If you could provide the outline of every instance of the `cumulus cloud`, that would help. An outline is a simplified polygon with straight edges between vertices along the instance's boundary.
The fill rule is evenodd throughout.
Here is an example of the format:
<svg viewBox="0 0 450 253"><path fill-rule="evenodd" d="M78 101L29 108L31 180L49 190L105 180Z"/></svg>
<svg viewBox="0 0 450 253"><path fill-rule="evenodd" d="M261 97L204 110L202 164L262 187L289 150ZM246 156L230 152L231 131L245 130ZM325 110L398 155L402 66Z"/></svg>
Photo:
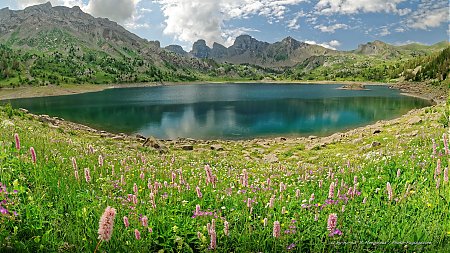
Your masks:
<svg viewBox="0 0 450 253"><path fill-rule="evenodd" d="M331 14L335 13L346 14L353 14L361 12L389 12L396 13L400 15L404 15L408 13L408 9L398 9L397 6L400 3L406 0L320 0L315 7L318 12L322 14Z"/></svg>
<svg viewBox="0 0 450 253"><path fill-rule="evenodd" d="M392 33L390 32L388 27L387 26L383 26L381 27L380 28L380 32L377 34L382 37L383 37L388 35Z"/></svg>
<svg viewBox="0 0 450 253"><path fill-rule="evenodd" d="M429 28L439 27L442 23L448 22L449 13L448 2L446 1L423 1L419 6L418 10L412 13L408 18L406 22L407 26L414 29L421 29L425 30Z"/></svg>
<svg viewBox="0 0 450 253"><path fill-rule="evenodd" d="M340 42L336 40L332 40L328 42L324 42L322 43L311 40L305 40L304 42L308 44L314 45L318 45L329 49L336 50L336 47L338 47L342 44Z"/></svg>
<svg viewBox="0 0 450 253"><path fill-rule="evenodd" d="M336 24L328 26L322 25L318 25L313 28L317 29L321 30L320 31L329 33L333 33L336 31L334 30L343 29L348 29L349 27L349 26L345 24L341 24L339 23L337 24Z"/></svg>
<svg viewBox="0 0 450 253"><path fill-rule="evenodd" d="M132 17L136 10L136 6L140 0L90 0L88 4L85 9L88 12L94 16L99 17L107 17L117 22L122 23L128 19Z"/></svg>
<svg viewBox="0 0 450 253"><path fill-rule="evenodd" d="M288 6L297 4L306 0L207 0L156 0L161 5L165 19L165 25L164 34L173 36L178 40L186 42L194 42L199 39L205 39L208 45L212 45L215 42L227 44L234 40L232 30L227 29L224 22L231 19L245 19L255 15L266 17L269 22L278 22L283 19L288 9Z"/></svg>

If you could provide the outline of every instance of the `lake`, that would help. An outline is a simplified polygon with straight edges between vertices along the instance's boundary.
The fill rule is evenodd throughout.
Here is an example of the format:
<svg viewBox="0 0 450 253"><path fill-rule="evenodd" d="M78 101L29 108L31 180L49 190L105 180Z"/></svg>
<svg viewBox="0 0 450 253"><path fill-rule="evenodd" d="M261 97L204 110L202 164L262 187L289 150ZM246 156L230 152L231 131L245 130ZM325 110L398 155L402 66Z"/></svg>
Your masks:
<svg viewBox="0 0 450 253"><path fill-rule="evenodd" d="M165 139L184 137L199 139L246 139L258 137L325 135L373 123L377 121L395 118L413 109L431 105L428 101L403 95L397 90L390 89L386 86L365 86L370 90L340 90L341 85L273 84L256 84L197 84L166 86L113 89L97 92L73 95L10 100L13 107L25 108L36 114L46 114L59 117L95 128L115 133L140 134Z"/></svg>

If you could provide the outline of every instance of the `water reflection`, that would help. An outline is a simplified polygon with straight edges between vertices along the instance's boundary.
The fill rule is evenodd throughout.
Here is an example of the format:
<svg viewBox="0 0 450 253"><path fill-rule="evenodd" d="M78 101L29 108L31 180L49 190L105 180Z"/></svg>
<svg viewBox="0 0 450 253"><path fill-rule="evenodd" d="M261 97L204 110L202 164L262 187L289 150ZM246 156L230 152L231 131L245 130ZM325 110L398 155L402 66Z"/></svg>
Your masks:
<svg viewBox="0 0 450 253"><path fill-rule="evenodd" d="M277 87L265 86L255 93L254 88L246 94L242 90L249 89L248 85L241 86L231 85L230 89L208 87L204 90L200 87L193 89L178 89L174 86L171 94L168 89L153 89L151 94L138 92L143 90L125 91L115 90L97 93L68 96L16 100L12 101L13 106L26 108L36 113L53 115L101 129L114 132L137 133L165 138L187 137L204 139L217 138L248 138L257 136L280 135L323 135L366 124L379 120L392 118L405 113L411 109L426 106L428 102L414 98L401 96L385 87L379 88L373 93L349 91L354 96L331 97L335 90L328 86L319 88L326 91L322 99L316 94L309 99L295 97L288 89L281 93L271 93L270 89L277 89ZM386 95L372 96L381 93Z"/></svg>

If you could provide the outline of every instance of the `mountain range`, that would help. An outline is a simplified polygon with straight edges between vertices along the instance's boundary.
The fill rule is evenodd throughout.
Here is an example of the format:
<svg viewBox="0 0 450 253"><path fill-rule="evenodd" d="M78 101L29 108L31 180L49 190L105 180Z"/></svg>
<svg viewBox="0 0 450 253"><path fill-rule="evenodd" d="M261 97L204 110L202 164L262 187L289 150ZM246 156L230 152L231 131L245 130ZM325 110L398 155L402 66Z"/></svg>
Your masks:
<svg viewBox="0 0 450 253"><path fill-rule="evenodd" d="M171 45L161 49L159 41L148 41L128 31L117 23L104 18L96 18L84 12L78 7L71 8L58 6L54 7L49 3L27 7L23 10L12 10L5 8L0 10L0 55L4 56L0 63L0 82L19 82L33 84L34 79L39 84L55 81L83 83L167 81L222 79L249 79L276 78L305 78L305 74L325 70L333 70L332 78L339 77L342 71L347 71L344 76L350 76L355 70L382 65L389 67L397 62L438 53L450 45L446 41L430 46L415 44L399 46L390 45L379 40L361 45L353 51L339 51L298 41L290 36L278 42L272 43L260 41L248 35L238 36L229 48L215 42L211 48L201 39L194 43L191 52L186 52L180 45Z"/></svg>

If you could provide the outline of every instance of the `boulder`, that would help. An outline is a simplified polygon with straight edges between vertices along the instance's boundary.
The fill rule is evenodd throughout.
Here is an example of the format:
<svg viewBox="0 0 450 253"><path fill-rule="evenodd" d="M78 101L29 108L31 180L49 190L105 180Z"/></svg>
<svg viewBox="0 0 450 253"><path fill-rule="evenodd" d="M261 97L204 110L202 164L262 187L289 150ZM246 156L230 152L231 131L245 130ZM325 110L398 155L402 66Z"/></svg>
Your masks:
<svg viewBox="0 0 450 253"><path fill-rule="evenodd" d="M408 124L410 125L414 125L419 124L423 121L422 120L419 116L416 116L412 117L412 118L408 120Z"/></svg>
<svg viewBox="0 0 450 253"><path fill-rule="evenodd" d="M182 150L191 151L194 149L193 145L185 145L181 146L181 148Z"/></svg>
<svg viewBox="0 0 450 253"><path fill-rule="evenodd" d="M217 144L213 144L215 145L211 145L210 149L213 150L218 151L222 151L225 149L221 146L223 145Z"/></svg>

